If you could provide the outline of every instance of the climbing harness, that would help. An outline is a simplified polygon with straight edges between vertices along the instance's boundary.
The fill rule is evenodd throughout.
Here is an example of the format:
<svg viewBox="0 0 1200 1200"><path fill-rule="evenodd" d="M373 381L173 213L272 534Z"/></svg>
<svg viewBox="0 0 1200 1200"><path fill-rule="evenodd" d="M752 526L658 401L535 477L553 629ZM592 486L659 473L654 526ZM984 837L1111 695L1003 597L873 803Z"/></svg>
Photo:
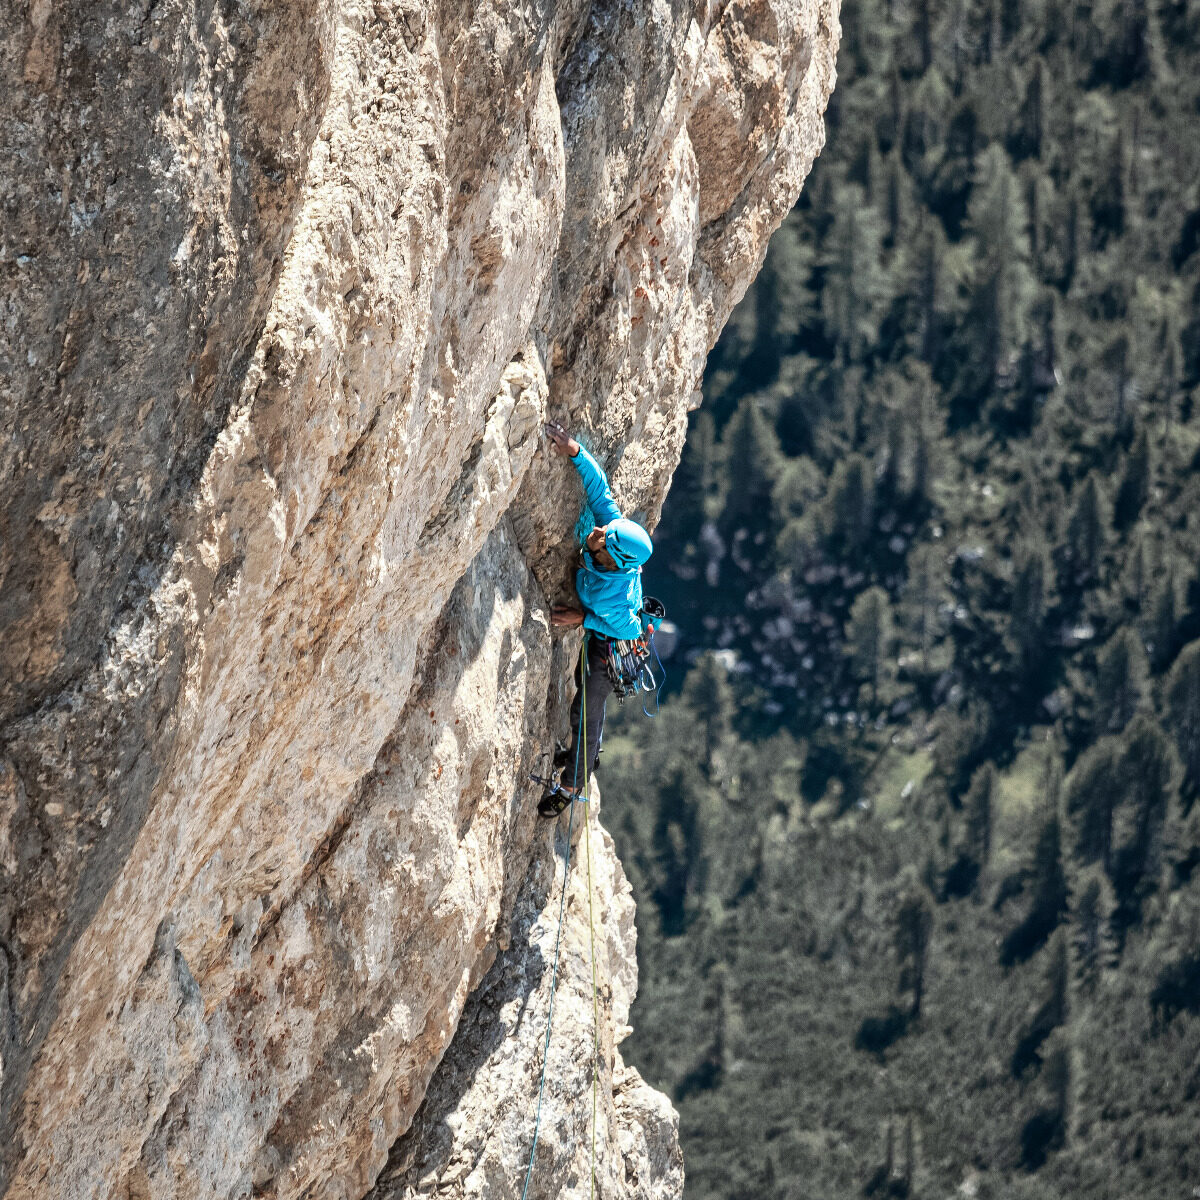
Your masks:
<svg viewBox="0 0 1200 1200"><path fill-rule="evenodd" d="M555 945L542 1065L539 1082L533 1139L521 1200L527 1200L538 1140L552 1027L553 1010L557 979L566 895L569 879L571 848L575 805L571 804L564 858L564 875ZM587 864L589 923L593 993L594 1039L591 1156L591 1196L595 1197L596 1124L598 1094L599 1049L598 994L596 971L590 840L590 822L585 814L585 841ZM569 792L556 782L551 784L550 795L568 795L587 804L589 787L586 735L586 688L582 696L580 724L575 766L578 771L578 756L581 748L584 759L584 777L581 797ZM581 672L586 670L588 636L585 631L581 653ZM531 774L536 782L546 784L551 782Z"/></svg>

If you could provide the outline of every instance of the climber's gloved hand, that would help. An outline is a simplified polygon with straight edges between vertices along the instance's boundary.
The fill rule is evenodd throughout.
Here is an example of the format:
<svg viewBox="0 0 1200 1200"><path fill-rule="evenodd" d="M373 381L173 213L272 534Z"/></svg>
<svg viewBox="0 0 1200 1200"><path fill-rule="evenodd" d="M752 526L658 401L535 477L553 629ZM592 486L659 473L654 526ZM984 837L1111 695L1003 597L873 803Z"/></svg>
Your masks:
<svg viewBox="0 0 1200 1200"><path fill-rule="evenodd" d="M551 624L558 627L575 628L581 626L584 620L584 613L578 610L561 606L556 606L551 609Z"/></svg>
<svg viewBox="0 0 1200 1200"><path fill-rule="evenodd" d="M551 439L558 454L563 456L574 457L579 453L580 447L578 442L570 436L564 427L557 422L548 422L545 427L546 434Z"/></svg>

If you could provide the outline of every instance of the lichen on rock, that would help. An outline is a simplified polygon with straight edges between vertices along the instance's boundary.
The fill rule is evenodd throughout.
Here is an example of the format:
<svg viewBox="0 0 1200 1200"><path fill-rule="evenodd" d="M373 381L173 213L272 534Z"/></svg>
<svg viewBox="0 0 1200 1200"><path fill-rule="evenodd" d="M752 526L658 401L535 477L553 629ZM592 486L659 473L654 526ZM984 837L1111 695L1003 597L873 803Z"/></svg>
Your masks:
<svg viewBox="0 0 1200 1200"><path fill-rule="evenodd" d="M538 430L548 414L587 432L624 508L653 526L677 459L704 360L819 150L838 34L836 0L431 4L422 0L260 0L238 5L37 1L0 19L11 86L0 100L4 142L0 445L0 971L0 1190L13 1197L361 1196L518 1194L540 1063L539 1015L549 1000L545 958L561 864L528 782L563 722L575 639L550 637L546 606L570 594L570 536L580 499L571 470L544 452ZM590 826L603 952L601 1195L672 1196L682 1187L673 1114L615 1051L633 993L632 906L596 813ZM533 1196L569 1194L580 1179L579 1145L590 1106L590 986L582 991L579 857L571 875L553 1055L560 1061Z"/></svg>

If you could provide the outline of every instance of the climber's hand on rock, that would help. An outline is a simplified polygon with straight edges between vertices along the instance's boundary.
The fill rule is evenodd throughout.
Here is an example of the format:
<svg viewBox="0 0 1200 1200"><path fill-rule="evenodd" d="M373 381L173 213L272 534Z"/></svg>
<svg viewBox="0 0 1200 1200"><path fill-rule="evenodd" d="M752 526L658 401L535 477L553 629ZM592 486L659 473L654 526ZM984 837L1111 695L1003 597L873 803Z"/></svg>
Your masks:
<svg viewBox="0 0 1200 1200"><path fill-rule="evenodd" d="M556 422L548 422L545 427L546 434L551 439L558 454L574 458L579 452L579 443L569 435L564 427Z"/></svg>
<svg viewBox="0 0 1200 1200"><path fill-rule="evenodd" d="M584 612L566 607L556 606L551 609L551 624L560 627L574 628L582 625L584 618Z"/></svg>

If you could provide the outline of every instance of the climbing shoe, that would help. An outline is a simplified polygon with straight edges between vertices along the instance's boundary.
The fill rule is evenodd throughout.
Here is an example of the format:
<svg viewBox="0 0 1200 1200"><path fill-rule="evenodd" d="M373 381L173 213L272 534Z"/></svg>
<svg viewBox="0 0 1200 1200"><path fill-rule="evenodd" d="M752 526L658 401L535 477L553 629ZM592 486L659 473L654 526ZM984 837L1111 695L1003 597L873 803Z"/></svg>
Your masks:
<svg viewBox="0 0 1200 1200"><path fill-rule="evenodd" d="M574 798L573 793L556 787L555 789L544 794L538 805L539 816L548 819L557 818L571 802Z"/></svg>

